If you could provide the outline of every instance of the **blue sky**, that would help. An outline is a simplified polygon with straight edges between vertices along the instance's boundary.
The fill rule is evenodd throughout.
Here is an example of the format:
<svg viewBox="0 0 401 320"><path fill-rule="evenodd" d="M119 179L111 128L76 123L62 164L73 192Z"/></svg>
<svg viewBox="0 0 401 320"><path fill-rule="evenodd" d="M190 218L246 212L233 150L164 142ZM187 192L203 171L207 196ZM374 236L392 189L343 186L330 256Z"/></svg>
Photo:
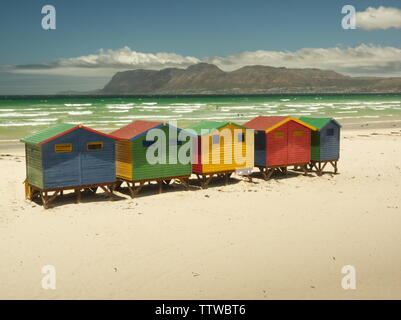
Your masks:
<svg viewBox="0 0 401 320"><path fill-rule="evenodd" d="M384 30L345 30L341 28L341 7L346 4L353 4L357 11L363 11L370 6L375 7L379 6L401 8L400 0L379 1L375 0L328 1L316 0L279 0L220 1L164 0L138 1L134 0L97 1L91 0L50 0L44 1L14 0L0 2L0 36L1 42L0 65L4 66L46 64L64 58L72 58L97 54L101 48L115 50L127 47L138 53L173 53L186 57L192 57L202 60L206 57L225 57L246 51L251 52L259 50L295 52L303 48L340 48L357 47L363 44L367 46L401 48L401 28L388 28ZM115 70L108 65L109 72L74 74L59 72L50 75L42 72L34 73L20 71L17 75L11 70L0 72L0 85L10 79L7 89L0 89L0 94L11 93L52 93L71 89L75 90L93 88L104 83ZM57 30L44 31L41 26L41 7L47 4L55 5L57 15ZM44 81L42 87L29 85L33 80ZM50 79L53 84L50 89L46 83ZM91 84L86 84L90 76Z"/></svg>

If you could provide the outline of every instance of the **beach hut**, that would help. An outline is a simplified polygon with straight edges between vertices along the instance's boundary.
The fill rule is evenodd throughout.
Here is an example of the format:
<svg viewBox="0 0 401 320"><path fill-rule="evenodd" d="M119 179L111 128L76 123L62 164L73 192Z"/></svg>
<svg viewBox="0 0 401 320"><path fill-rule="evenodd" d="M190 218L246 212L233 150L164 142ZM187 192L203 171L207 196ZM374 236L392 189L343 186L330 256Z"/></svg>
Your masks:
<svg viewBox="0 0 401 320"><path fill-rule="evenodd" d="M254 130L255 134L255 166L259 168L266 180L270 178L274 171L278 170L285 173L288 166L293 166L300 167L306 174L308 165L310 161L310 149L311 131L317 130L315 127L293 117L285 116L259 116L244 124L244 126Z"/></svg>
<svg viewBox="0 0 401 320"><path fill-rule="evenodd" d="M146 183L157 182L159 185L159 192L162 192L162 184L169 184L171 180L176 180L186 187L188 187L187 179L191 176L191 148L190 135L180 135L182 129L177 128L166 123L140 120L137 120L111 133L120 139L116 144L116 166L117 178L122 182L126 183L133 198ZM183 152L187 155L188 161L186 162L182 157ZM150 159L153 157L157 159Z"/></svg>
<svg viewBox="0 0 401 320"><path fill-rule="evenodd" d="M253 153L254 140L253 131L240 125L230 122L202 121L185 129L196 135L197 138L193 140L192 172L197 175L202 187L206 187L214 176L223 177L226 183L233 172L237 172L238 174L249 175L254 165L254 151Z"/></svg>
<svg viewBox="0 0 401 320"><path fill-rule="evenodd" d="M337 173L338 169L337 164L340 154L339 150L340 146L340 133L341 125L335 120L331 118L320 118L300 117L300 120L317 128L317 131L312 132L311 145L311 160L310 165L311 169L315 169L318 175L322 175L323 171L328 163L334 168L334 173Z"/></svg>
<svg viewBox="0 0 401 320"><path fill-rule="evenodd" d="M64 190L74 190L77 195L77 203L80 199L80 190L85 189L94 192L100 187L111 196L116 181L115 168L115 137L97 131L81 125L60 123L20 139L25 143L26 163L26 198L31 200L38 195L41 199L45 208L57 195L62 194ZM53 195L49 196L52 191Z"/></svg>

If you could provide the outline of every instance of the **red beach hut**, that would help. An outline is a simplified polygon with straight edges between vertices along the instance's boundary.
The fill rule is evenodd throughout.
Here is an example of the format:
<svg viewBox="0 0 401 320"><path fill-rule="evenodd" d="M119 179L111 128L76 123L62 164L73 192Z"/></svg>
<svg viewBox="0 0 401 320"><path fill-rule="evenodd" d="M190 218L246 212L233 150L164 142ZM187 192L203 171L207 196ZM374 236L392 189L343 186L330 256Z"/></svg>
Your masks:
<svg viewBox="0 0 401 320"><path fill-rule="evenodd" d="M311 131L316 131L316 128L296 118L287 116L259 116L244 124L244 126L254 130L255 134L254 142L255 146L254 150L255 154L255 166L260 169L265 179L269 179L276 169L286 173L287 166L292 166L301 167L306 174L307 170L306 166L310 161L311 139Z"/></svg>

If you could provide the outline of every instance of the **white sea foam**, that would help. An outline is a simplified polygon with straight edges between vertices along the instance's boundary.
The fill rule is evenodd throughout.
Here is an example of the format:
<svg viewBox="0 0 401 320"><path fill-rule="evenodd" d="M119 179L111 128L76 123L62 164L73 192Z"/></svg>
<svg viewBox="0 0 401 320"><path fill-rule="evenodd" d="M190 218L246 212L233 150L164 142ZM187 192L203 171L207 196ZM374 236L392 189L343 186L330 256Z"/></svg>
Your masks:
<svg viewBox="0 0 401 320"><path fill-rule="evenodd" d="M49 122L24 122L22 123L0 123L0 127L13 127L30 126L43 126L52 124Z"/></svg>
<svg viewBox="0 0 401 320"><path fill-rule="evenodd" d="M312 104L285 104L286 107L295 108L304 108L309 107L314 105Z"/></svg>
<svg viewBox="0 0 401 320"><path fill-rule="evenodd" d="M40 118L38 119L27 119L27 121L43 122L53 122L59 120L56 118Z"/></svg>
<svg viewBox="0 0 401 320"><path fill-rule="evenodd" d="M134 105L134 103L131 103L127 104L108 104L107 103L106 108L111 109L132 109Z"/></svg>
<svg viewBox="0 0 401 320"><path fill-rule="evenodd" d="M156 105L159 103L155 102L150 102L146 103L142 103L142 105Z"/></svg>
<svg viewBox="0 0 401 320"><path fill-rule="evenodd" d="M88 103L84 104L64 104L64 106L71 107L83 107L92 106L92 105L91 103Z"/></svg>
<svg viewBox="0 0 401 320"><path fill-rule="evenodd" d="M174 106L195 106L197 107L206 106L206 104L198 103L199 104L194 103L196 104L184 103L174 103L169 105Z"/></svg>
<svg viewBox="0 0 401 320"><path fill-rule="evenodd" d="M173 109L173 107L169 106L145 106L140 108L145 109L154 110L161 109Z"/></svg>
<svg viewBox="0 0 401 320"><path fill-rule="evenodd" d="M94 112L90 111L72 111L67 113L70 115L86 115L91 114Z"/></svg>
<svg viewBox="0 0 401 320"><path fill-rule="evenodd" d="M192 110L175 110L171 112L175 113L190 113L194 111Z"/></svg>
<svg viewBox="0 0 401 320"><path fill-rule="evenodd" d="M357 113L359 112L355 110L351 110L349 111L340 111L334 112L338 114L351 113Z"/></svg>
<svg viewBox="0 0 401 320"><path fill-rule="evenodd" d="M113 113L122 113L129 112L129 110L111 110L108 112Z"/></svg>
<svg viewBox="0 0 401 320"><path fill-rule="evenodd" d="M167 119L176 118L176 116L172 115L173 116L161 115L153 115L155 116L149 115L145 115L147 116L141 115L128 115L130 116L120 117L115 118L118 119L140 119L144 118L151 119Z"/></svg>
<svg viewBox="0 0 401 320"><path fill-rule="evenodd" d="M21 113L15 112L13 113L8 113L0 114L0 117L5 118L22 117L30 117L43 116L47 116L51 113L46 112L36 113Z"/></svg>
<svg viewBox="0 0 401 320"><path fill-rule="evenodd" d="M101 124L114 123L127 122L131 122L131 120L94 120L87 123L89 124L87 125L92 124Z"/></svg>

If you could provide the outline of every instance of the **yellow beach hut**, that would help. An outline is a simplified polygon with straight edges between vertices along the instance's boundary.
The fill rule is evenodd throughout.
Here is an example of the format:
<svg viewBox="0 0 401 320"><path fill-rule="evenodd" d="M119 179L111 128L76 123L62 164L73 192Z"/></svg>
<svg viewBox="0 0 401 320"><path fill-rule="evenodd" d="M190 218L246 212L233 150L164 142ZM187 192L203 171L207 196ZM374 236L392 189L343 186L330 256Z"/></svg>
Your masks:
<svg viewBox="0 0 401 320"><path fill-rule="evenodd" d="M224 177L226 183L233 172L244 175L249 175L253 168L254 164L254 135L253 130L244 127L238 124L230 122L202 121L185 129L198 138L193 138L192 159L192 172L197 175L202 187L206 187L210 181L215 176Z"/></svg>

